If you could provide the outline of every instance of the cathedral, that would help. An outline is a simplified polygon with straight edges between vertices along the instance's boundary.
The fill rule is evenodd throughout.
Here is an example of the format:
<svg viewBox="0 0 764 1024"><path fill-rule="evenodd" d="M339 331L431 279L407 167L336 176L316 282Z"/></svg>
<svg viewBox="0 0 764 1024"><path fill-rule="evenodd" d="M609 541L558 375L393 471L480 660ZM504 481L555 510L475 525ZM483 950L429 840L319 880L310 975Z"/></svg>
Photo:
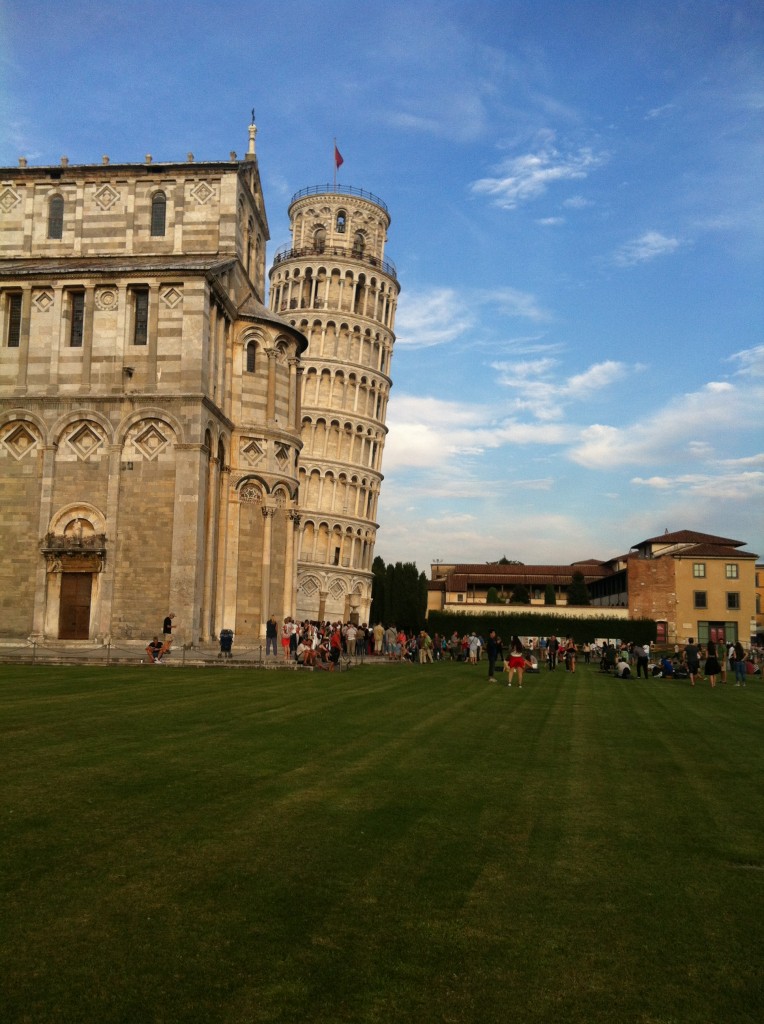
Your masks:
<svg viewBox="0 0 764 1024"><path fill-rule="evenodd" d="M0 479L2 486L0 636L104 642L147 638L172 612L180 641L194 645L214 640L222 629L232 629L241 643L258 643L271 616L368 622L398 285L395 267L384 257L390 216L382 200L360 189L335 185L301 190L290 203L291 241L275 254L266 298L266 243L270 238L251 124L246 157L213 162L155 162L84 165L29 167L0 168Z"/></svg>

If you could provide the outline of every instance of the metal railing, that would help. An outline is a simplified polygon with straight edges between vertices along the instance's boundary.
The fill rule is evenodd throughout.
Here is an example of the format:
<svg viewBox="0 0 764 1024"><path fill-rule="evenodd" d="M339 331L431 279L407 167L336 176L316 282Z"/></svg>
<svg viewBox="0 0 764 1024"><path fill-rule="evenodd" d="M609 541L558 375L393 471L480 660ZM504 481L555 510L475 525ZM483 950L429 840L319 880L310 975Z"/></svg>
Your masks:
<svg viewBox="0 0 764 1024"><path fill-rule="evenodd" d="M311 258L315 257L323 260L329 257L334 256L344 260L353 260L358 261L380 270L397 281L397 271L395 265L390 261L380 259L374 256L351 247L331 246L305 246L298 248L292 248L287 244L278 249L273 260L273 267L292 258Z"/></svg>
<svg viewBox="0 0 764 1024"><path fill-rule="evenodd" d="M323 185L306 187L297 192L291 197L290 206L298 200L306 196L327 194L336 195L352 195L370 201L389 214L388 208L384 201L372 193L355 187L338 184L327 184Z"/></svg>

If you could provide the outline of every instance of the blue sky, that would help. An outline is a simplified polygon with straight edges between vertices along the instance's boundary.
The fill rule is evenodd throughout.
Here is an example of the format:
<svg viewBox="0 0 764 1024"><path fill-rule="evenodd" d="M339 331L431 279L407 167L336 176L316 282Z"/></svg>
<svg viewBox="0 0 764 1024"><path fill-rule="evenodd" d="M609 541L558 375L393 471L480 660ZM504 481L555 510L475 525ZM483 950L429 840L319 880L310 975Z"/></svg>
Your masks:
<svg viewBox="0 0 764 1024"><path fill-rule="evenodd" d="M334 137L345 160L338 179L381 196L393 215L386 255L397 264L401 289L376 553L388 561L487 561L505 556L529 563L611 557L664 530L695 529L737 538L764 558L764 12L761 2L548 2L387 2L178 3L0 0L0 165L29 163L124 161L222 158L245 151L250 108L257 108L258 155L271 231L270 254L289 239L287 201L297 189L331 181Z"/></svg>

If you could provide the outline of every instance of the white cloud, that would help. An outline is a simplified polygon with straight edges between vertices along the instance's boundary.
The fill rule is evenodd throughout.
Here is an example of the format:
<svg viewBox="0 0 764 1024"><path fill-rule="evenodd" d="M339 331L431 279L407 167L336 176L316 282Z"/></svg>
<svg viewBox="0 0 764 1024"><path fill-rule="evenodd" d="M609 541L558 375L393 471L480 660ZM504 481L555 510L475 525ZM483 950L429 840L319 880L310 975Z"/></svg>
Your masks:
<svg viewBox="0 0 764 1024"><path fill-rule="evenodd" d="M552 216L544 218L538 219L535 222L541 226L558 226L565 223L565 218L557 216Z"/></svg>
<svg viewBox="0 0 764 1024"><path fill-rule="evenodd" d="M499 372L498 382L516 395L511 408L530 412L536 419L546 421L561 420L567 407L572 403L587 399L596 393L607 389L637 369L615 361L606 361L596 364L577 374L560 373L558 360L547 357L536 360L517 363L505 361L492 363L493 368Z"/></svg>
<svg viewBox="0 0 764 1024"><path fill-rule="evenodd" d="M507 286L479 293L477 298L481 305L487 303L494 303L502 314L512 317L524 318L537 322L544 322L552 320L552 314L540 306L536 298L531 294Z"/></svg>
<svg viewBox="0 0 764 1024"><path fill-rule="evenodd" d="M760 345L753 348L738 352L729 357L729 361L737 363L739 367L736 374L756 377L764 376L764 345Z"/></svg>
<svg viewBox="0 0 764 1024"><path fill-rule="evenodd" d="M502 209L513 210L523 203L534 200L546 192L550 185L560 181L585 179L590 171L604 162L605 154L597 154L587 147L581 147L575 152L564 154L559 152L551 142L534 153L529 153L506 160L497 168L496 177L486 177L472 183L471 190L475 195L488 195Z"/></svg>
<svg viewBox="0 0 764 1024"><path fill-rule="evenodd" d="M461 291L448 287L439 287L417 291L402 291L397 313L396 327L397 337L396 344L413 348L426 348L449 343L469 332L479 320L479 308L492 304L505 316L541 323L552 320L552 315L540 305L534 295L507 286L489 290Z"/></svg>
<svg viewBox="0 0 764 1024"><path fill-rule="evenodd" d="M683 244L679 239L666 236L656 231L648 231L639 237L627 243L618 250L614 257L614 262L621 266L630 266L649 261L659 256L665 255L676 251Z"/></svg>
<svg viewBox="0 0 764 1024"><path fill-rule="evenodd" d="M676 105L673 103L669 103L650 109L646 114L644 120L653 120L659 118L661 118L670 113L675 109Z"/></svg>
<svg viewBox="0 0 764 1024"><path fill-rule="evenodd" d="M469 330L475 320L465 307L464 298L454 289L444 287L420 292L402 292L398 308L396 325L397 337L396 344L415 347L431 347L452 341Z"/></svg>
<svg viewBox="0 0 764 1024"><path fill-rule="evenodd" d="M680 468L688 462L707 460L721 445L735 443L745 429L760 430L760 426L752 421L745 423L739 415L739 404L759 404L763 398L752 389L745 393L728 385L723 387L714 382L695 392L677 396L665 407L643 420L627 426L614 427L606 424L593 424L581 432L580 441L572 446L569 453L571 459L578 464L596 469L609 470L630 465L671 464Z"/></svg>
<svg viewBox="0 0 764 1024"><path fill-rule="evenodd" d="M563 201L562 205L567 208L574 209L582 209L594 205L593 201L579 195L567 198Z"/></svg>
<svg viewBox="0 0 764 1024"><path fill-rule="evenodd" d="M756 499L764 495L764 472L747 472L743 473L717 473L680 474L675 477L654 476L649 478L634 477L630 482L636 485L666 491L674 490L687 492L717 501L725 500L738 502Z"/></svg>

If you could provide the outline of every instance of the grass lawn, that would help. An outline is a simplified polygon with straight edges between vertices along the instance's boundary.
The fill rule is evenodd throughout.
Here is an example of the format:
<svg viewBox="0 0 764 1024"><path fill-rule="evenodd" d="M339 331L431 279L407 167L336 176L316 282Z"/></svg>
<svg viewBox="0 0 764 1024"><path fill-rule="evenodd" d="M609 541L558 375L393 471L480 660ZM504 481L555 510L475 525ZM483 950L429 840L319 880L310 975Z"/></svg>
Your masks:
<svg viewBox="0 0 764 1024"><path fill-rule="evenodd" d="M176 1024L341 1024L565 1022L626 1024L759 1024L764 1018L764 916L763 685L690 688L686 682L616 681L587 668L528 677L522 690L487 684L484 664L421 666L368 665L340 675L258 670L40 667L0 667L0 814L0 1020L5 1024Z"/></svg>

